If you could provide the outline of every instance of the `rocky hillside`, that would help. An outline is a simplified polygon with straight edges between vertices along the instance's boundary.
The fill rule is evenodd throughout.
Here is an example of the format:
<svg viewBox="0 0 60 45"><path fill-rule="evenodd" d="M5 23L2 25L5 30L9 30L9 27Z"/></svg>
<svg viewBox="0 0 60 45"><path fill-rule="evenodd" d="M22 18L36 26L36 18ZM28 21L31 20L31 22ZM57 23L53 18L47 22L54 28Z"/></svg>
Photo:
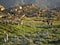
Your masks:
<svg viewBox="0 0 60 45"><path fill-rule="evenodd" d="M52 10L54 9L50 10L46 8L42 9L37 6L33 4L27 4L29 5L24 5L11 8L5 9L4 11L0 12L1 13L3 13L3 15L0 15L0 17L1 21L5 22L3 21L7 22L5 21L10 22L15 22L19 23L23 20L31 21L31 20L35 21L39 21L46 22L49 24L51 22L55 20L60 20L60 12L56 10Z"/></svg>
<svg viewBox="0 0 60 45"><path fill-rule="evenodd" d="M37 6L33 4L29 4L27 5L23 5L11 8L7 9L3 10L5 11L0 11L0 45L60 45L60 12L54 9L49 10L49 9L46 8L42 9Z"/></svg>
<svg viewBox="0 0 60 45"><path fill-rule="evenodd" d="M27 19L29 17L30 18L33 20L36 18L36 19L39 18L44 18L42 17L46 18L50 18L55 19L56 18L57 20L59 16L60 17L60 12L56 10L52 9L53 10L50 10L46 8L42 9L37 6L33 4L27 4L29 5L24 5L11 8L6 9L2 12L6 13L8 18L10 19L14 18L15 20L15 18L20 19L21 17L21 19L26 17ZM31 17L36 17L34 18ZM58 19L60 20L60 18Z"/></svg>

